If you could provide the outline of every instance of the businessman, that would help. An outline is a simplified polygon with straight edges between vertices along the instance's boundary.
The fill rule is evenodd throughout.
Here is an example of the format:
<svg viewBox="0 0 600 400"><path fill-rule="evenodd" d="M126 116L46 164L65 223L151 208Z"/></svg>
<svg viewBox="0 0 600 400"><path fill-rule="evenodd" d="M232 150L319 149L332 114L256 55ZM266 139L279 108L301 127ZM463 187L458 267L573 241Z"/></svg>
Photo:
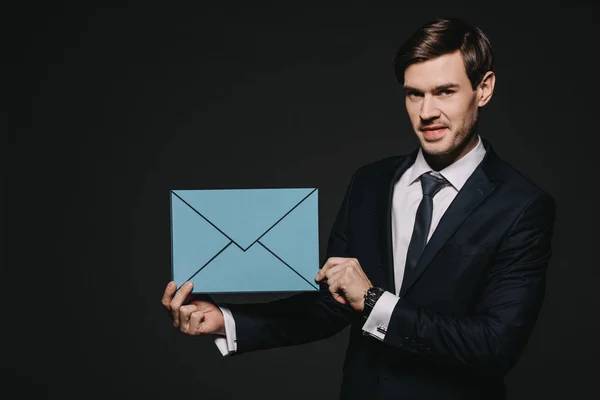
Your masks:
<svg viewBox="0 0 600 400"><path fill-rule="evenodd" d="M162 302L172 315L174 327L189 335L213 335L223 355L235 355L263 349L300 344L326 338L351 325L350 338L344 363L340 399L505 399L504 376L518 360L528 340L543 303L555 216L554 199L499 157L478 127L478 111L492 99L495 83L491 44L483 32L459 19L437 19L419 28L398 50L395 66L397 78L404 90L406 111L421 145L409 154L387 158L359 168L352 176L331 232L324 264L315 277L321 290L258 304L216 304L190 296L191 283L176 292L174 281L167 285Z"/></svg>

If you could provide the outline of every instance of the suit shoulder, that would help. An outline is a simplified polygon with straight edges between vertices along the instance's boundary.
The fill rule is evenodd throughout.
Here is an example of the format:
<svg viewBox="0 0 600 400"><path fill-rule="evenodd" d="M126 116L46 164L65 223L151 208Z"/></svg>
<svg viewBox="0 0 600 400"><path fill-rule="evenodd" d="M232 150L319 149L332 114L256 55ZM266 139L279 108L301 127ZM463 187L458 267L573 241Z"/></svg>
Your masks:
<svg viewBox="0 0 600 400"><path fill-rule="evenodd" d="M508 189L515 192L518 192L530 198L544 198L552 203L555 201L554 197L547 191L525 174L509 163L503 160L500 160L501 171L504 176L504 180Z"/></svg>

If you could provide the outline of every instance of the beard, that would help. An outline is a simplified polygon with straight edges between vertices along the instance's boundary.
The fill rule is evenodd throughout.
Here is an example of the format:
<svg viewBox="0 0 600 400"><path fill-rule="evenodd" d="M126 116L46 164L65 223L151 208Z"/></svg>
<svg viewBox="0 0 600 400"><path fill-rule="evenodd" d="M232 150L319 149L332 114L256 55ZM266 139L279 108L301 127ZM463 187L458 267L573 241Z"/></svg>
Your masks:
<svg viewBox="0 0 600 400"><path fill-rule="evenodd" d="M435 125L441 125L447 128L448 131L439 143L437 142L432 143L428 142L421 137L419 137L423 150L427 153L436 156L455 154L461 154L471 143L478 130L479 119L476 116L475 119L459 128L459 130L452 132L451 127L447 124L441 124L436 122ZM418 129L420 130L428 125L420 125Z"/></svg>
<svg viewBox="0 0 600 400"><path fill-rule="evenodd" d="M475 139L478 129L478 119L476 118L472 123L462 127L452 135L447 135L440 141L443 143L428 143L421 139L421 147L425 158L429 165L436 170L440 170L448 166L462 157L475 147Z"/></svg>

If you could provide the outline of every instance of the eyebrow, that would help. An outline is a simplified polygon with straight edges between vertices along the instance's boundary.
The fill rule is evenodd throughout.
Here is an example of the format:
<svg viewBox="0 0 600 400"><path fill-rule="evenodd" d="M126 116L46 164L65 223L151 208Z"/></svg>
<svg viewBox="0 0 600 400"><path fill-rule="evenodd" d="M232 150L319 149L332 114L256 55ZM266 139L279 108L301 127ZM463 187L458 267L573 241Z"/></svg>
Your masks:
<svg viewBox="0 0 600 400"><path fill-rule="evenodd" d="M458 88L460 85L456 83L449 83L445 84L436 86L433 90L434 92L438 92L444 90ZM410 86L404 86L404 91L407 92L412 91L416 92L420 92L422 91L418 89Z"/></svg>

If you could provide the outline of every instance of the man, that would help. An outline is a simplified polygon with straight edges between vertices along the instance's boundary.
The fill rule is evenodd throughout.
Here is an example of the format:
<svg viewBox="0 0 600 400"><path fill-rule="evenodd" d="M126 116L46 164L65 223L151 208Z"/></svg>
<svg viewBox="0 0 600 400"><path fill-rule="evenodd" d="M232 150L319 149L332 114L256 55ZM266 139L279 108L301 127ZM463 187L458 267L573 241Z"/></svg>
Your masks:
<svg viewBox="0 0 600 400"><path fill-rule="evenodd" d="M162 304L172 313L174 326L189 335L212 334L223 354L239 354L262 349L300 344L329 337L351 324L350 338L343 370L341 399L496 399L505 397L503 377L518 359L528 339L542 305L555 216L554 199L498 157L490 144L477 132L478 110L491 100L495 83L491 45L482 31L458 19L436 19L417 30L398 51L396 62L397 78L404 88L406 109L421 146L409 155L387 158L358 169L352 177L329 238L326 262L315 278L321 284L320 292L304 293L268 303L217 305L196 299L184 305L192 286L184 286L176 295L173 281L166 288Z"/></svg>

